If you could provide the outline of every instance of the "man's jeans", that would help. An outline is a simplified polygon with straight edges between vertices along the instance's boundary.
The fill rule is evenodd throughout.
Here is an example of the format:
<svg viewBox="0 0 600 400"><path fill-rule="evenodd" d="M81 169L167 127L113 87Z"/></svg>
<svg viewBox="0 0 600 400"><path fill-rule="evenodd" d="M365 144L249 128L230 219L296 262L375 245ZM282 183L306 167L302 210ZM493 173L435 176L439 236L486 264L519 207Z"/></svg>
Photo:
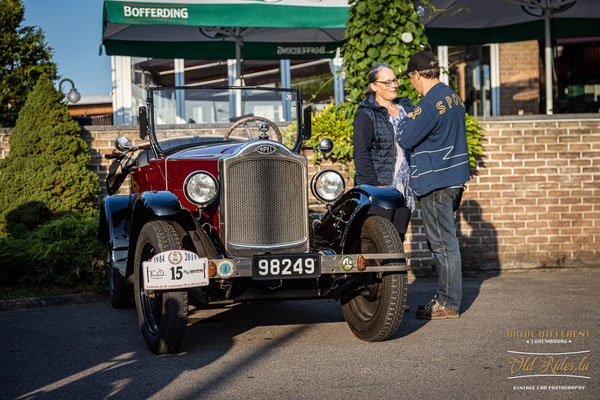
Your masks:
<svg viewBox="0 0 600 400"><path fill-rule="evenodd" d="M450 309L459 309L462 297L462 281L461 258L458 239L457 240L453 208L458 206L462 192L462 188L441 188L419 198L424 226L428 241L436 262L439 278L438 285L437 300L441 305Z"/></svg>

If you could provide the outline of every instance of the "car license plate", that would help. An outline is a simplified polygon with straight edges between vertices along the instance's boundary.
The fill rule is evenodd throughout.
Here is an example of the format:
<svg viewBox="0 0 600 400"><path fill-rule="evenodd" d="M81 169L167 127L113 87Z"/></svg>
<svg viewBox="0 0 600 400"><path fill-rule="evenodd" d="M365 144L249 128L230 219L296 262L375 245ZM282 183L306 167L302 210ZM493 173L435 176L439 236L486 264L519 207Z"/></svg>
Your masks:
<svg viewBox="0 0 600 400"><path fill-rule="evenodd" d="M142 271L144 279L144 288L147 290L164 290L188 288L201 286L205 286L209 284L208 273L208 259L205 257L200 257L196 254L190 251L182 250L169 250L153 256L150 261L143 262L143 267Z"/></svg>
<svg viewBox="0 0 600 400"><path fill-rule="evenodd" d="M283 279L302 278L312 278L320 276L320 260L318 255L314 254L305 254L283 255L280 254L276 255L267 255L253 256L253 280L260 280Z"/></svg>

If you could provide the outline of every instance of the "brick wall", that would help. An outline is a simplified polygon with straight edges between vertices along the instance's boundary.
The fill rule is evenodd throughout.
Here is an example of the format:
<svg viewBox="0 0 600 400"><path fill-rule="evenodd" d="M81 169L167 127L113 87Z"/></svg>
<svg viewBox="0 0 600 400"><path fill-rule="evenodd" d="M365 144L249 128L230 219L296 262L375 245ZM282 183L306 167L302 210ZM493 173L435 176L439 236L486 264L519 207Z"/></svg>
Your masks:
<svg viewBox="0 0 600 400"><path fill-rule="evenodd" d="M489 118L481 122L485 129L484 156L479 164L478 174L469 182L457 220L464 269L498 269L564 266L600 265L600 118L587 115L572 115L569 120L559 116L549 117L509 117ZM109 161L102 156L112 151L115 139L120 135L128 137L134 145L138 144L136 127L130 126L89 126L82 129L82 136L90 146L92 159L90 168L98 174L102 189ZM405 247L412 252L413 270L418 273L430 272L433 264L431 255L427 248L419 210L412 220ZM352 185L349 171L344 171L342 167L325 163L315 167L309 160L309 169L311 177L318 169L333 167L343 172L347 179L348 186ZM0 128L0 149L3 157L7 151L9 130ZM312 199L313 209L317 206Z"/></svg>
<svg viewBox="0 0 600 400"><path fill-rule="evenodd" d="M539 79L540 75L540 62L539 49L537 40L520 42L508 43L499 44L500 62L500 108L502 115L520 115L535 114L539 113L540 102L539 93L540 83Z"/></svg>
<svg viewBox="0 0 600 400"><path fill-rule="evenodd" d="M589 119L589 114L586 119L563 120L558 117L531 120L515 117L490 118L482 123L485 129L484 156L479 164L478 173L469 183L458 213L457 224L463 259L463 269L486 269L600 265L600 118ZM422 224L418 215L412 222L409 248L413 251L414 270L429 271L432 261L426 245Z"/></svg>

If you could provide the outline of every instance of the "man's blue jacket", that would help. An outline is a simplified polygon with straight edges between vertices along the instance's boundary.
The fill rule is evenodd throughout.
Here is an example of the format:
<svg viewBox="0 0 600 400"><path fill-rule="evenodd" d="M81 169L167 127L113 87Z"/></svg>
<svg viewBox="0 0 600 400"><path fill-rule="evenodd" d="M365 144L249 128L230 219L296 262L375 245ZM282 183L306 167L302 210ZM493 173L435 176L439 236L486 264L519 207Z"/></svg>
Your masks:
<svg viewBox="0 0 600 400"><path fill-rule="evenodd" d="M459 96L443 83L439 83L430 89L417 105L412 117L402 120L398 127L396 139L400 147L411 152L410 162L411 176L409 186L417 196L423 196L434 190L446 187L462 185L470 179L469 157L466 136L465 113L465 107Z"/></svg>

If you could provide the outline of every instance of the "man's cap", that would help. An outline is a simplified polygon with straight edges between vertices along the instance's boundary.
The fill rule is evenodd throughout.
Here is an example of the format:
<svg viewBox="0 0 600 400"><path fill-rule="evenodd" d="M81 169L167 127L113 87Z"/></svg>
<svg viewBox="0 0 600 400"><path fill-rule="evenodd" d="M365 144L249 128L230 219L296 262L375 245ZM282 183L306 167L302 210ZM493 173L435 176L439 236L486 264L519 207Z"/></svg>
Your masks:
<svg viewBox="0 0 600 400"><path fill-rule="evenodd" d="M435 67L439 64L435 57L431 52L427 51L421 51L412 55L408 63L407 69L400 76L405 76L410 72L427 70Z"/></svg>

